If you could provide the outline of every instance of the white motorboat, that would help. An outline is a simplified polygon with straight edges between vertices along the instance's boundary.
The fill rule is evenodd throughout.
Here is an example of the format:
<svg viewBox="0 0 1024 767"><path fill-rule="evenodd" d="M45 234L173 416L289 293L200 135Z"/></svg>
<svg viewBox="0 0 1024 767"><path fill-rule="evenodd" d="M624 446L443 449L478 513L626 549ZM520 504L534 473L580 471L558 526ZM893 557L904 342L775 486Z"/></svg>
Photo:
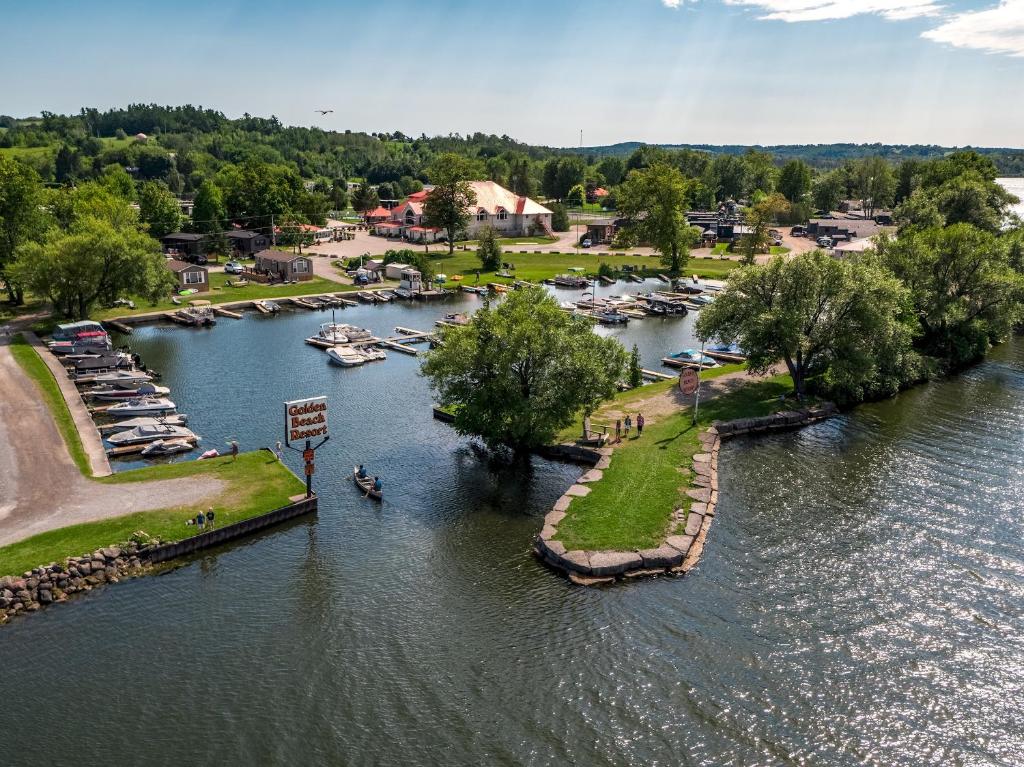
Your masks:
<svg viewBox="0 0 1024 767"><path fill-rule="evenodd" d="M368 329L349 324L343 324L336 326L342 330L347 337L349 342L355 342L367 340L373 337L373 333Z"/></svg>
<svg viewBox="0 0 1024 767"><path fill-rule="evenodd" d="M171 425L182 426L187 423L187 416L183 414L176 415L156 416L139 416L110 424L100 425L99 430L106 432L115 432L129 430L140 426L159 425Z"/></svg>
<svg viewBox="0 0 1024 767"><path fill-rule="evenodd" d="M139 397L115 404L106 409L105 413L113 417L126 416L151 416L161 414L174 413L177 405L172 401L163 397Z"/></svg>
<svg viewBox="0 0 1024 767"><path fill-rule="evenodd" d="M376 361L385 360L387 357L385 350L370 347L366 347L359 350L359 353L362 354L366 361Z"/></svg>
<svg viewBox="0 0 1024 767"><path fill-rule="evenodd" d="M145 372L137 370L116 370L110 372L98 374L92 378L92 382L99 386L113 386L119 388L136 388L140 384L154 380L152 376Z"/></svg>
<svg viewBox="0 0 1024 767"><path fill-rule="evenodd" d="M152 442L141 451L141 455L147 457L155 457L191 451L195 448L195 443L186 439L159 439Z"/></svg>
<svg viewBox="0 0 1024 767"><path fill-rule="evenodd" d="M335 364L345 367L352 367L361 365L367 362L367 357L361 352L349 347L337 346L326 349L326 353L330 361Z"/></svg>
<svg viewBox="0 0 1024 767"><path fill-rule="evenodd" d="M157 424L153 425L139 426L129 430L117 433L107 437L107 441L116 446L142 444L158 440L179 439L197 440L197 436L190 430L181 426Z"/></svg>
<svg viewBox="0 0 1024 767"><path fill-rule="evenodd" d="M84 391L82 396L89 396L99 400L108 401L116 401L129 398L155 396L160 397L170 394L170 388L162 386L157 386L150 383L144 383L132 388L125 388L111 387L92 389Z"/></svg>
<svg viewBox="0 0 1024 767"><path fill-rule="evenodd" d="M351 340L345 331L346 325L330 322L332 323L323 323L320 327L318 334L319 338L325 341L336 344L343 344L347 343Z"/></svg>

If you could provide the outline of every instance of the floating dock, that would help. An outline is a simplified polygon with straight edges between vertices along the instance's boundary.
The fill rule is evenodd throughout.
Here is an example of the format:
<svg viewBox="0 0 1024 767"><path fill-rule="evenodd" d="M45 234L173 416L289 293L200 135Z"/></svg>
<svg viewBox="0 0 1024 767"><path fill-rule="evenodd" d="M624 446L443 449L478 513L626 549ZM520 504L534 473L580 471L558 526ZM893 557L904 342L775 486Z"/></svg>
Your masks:
<svg viewBox="0 0 1024 767"><path fill-rule="evenodd" d="M242 314L240 313L231 311L217 305L213 305L212 309L214 313L218 315L235 319L242 319Z"/></svg>
<svg viewBox="0 0 1024 767"><path fill-rule="evenodd" d="M420 354L418 350L410 346L403 344L391 339L382 339L377 342L377 345L383 347L404 353L413 356Z"/></svg>
<svg viewBox="0 0 1024 767"><path fill-rule="evenodd" d="M710 364L700 363L692 361L668 357L661 360L662 364L670 367L683 368L708 369L716 367L718 366L714 364Z"/></svg>
<svg viewBox="0 0 1024 767"><path fill-rule="evenodd" d="M713 359L731 363L742 363L746 361L746 357L743 355L709 350L705 350L704 354Z"/></svg>
<svg viewBox="0 0 1024 767"><path fill-rule="evenodd" d="M107 456L112 457L137 454L141 452L152 443L143 443L141 444L120 446L111 448L106 451ZM193 439L177 438L188 442L193 449L197 446L198 440Z"/></svg>
<svg viewBox="0 0 1024 767"><path fill-rule="evenodd" d="M654 380L675 380L677 376L641 368L641 373L643 377Z"/></svg>
<svg viewBox="0 0 1024 767"><path fill-rule="evenodd" d="M133 331L131 327L123 323L113 320L103 321L102 324L124 334L131 334Z"/></svg>

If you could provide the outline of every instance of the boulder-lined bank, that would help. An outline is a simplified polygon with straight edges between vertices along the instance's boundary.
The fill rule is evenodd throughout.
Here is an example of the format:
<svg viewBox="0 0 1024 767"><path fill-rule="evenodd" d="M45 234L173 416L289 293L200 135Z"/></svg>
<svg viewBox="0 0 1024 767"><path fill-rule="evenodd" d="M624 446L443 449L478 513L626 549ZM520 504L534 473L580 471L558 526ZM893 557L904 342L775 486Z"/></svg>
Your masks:
<svg viewBox="0 0 1024 767"><path fill-rule="evenodd" d="M142 574L151 567L145 559L145 552L150 547L132 542L123 548L116 546L106 547L78 557L70 557L59 563L51 563L25 572L21 577L7 576L0 578L0 625L19 613L32 613L49 604L65 601L74 594L88 591L106 583L115 583L124 578Z"/></svg>
<svg viewBox="0 0 1024 767"><path fill-rule="evenodd" d="M676 508L668 527L669 533L658 547L630 550L569 550L556 538L559 524L565 517L574 497L584 497L590 493L590 484L601 480L614 455L613 448L603 448L591 454L597 456L594 467L583 474L563 495L545 517L543 528L535 541L534 551L546 564L564 573L573 581L583 586L612 583L617 579L669 574L685 574L698 563L718 504L718 459L722 440L748 434L757 434L803 427L839 413L834 403L825 404L794 411L785 411L766 416L713 422L699 437L703 451L693 454L691 465L691 487L685 491L690 501L688 508Z"/></svg>

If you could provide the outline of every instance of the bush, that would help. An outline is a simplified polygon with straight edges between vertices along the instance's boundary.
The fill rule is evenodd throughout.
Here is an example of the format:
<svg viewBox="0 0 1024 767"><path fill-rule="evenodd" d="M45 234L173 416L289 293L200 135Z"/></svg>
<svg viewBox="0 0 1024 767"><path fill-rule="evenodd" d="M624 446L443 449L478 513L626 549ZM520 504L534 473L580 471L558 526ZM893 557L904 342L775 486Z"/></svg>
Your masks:
<svg viewBox="0 0 1024 767"><path fill-rule="evenodd" d="M604 277L613 278L617 275L614 267L604 262L600 262L598 270L598 277Z"/></svg>
<svg viewBox="0 0 1024 767"><path fill-rule="evenodd" d="M568 214L565 207L560 203L555 203L551 205L552 215L552 230L559 232L565 232L570 230L570 224Z"/></svg>

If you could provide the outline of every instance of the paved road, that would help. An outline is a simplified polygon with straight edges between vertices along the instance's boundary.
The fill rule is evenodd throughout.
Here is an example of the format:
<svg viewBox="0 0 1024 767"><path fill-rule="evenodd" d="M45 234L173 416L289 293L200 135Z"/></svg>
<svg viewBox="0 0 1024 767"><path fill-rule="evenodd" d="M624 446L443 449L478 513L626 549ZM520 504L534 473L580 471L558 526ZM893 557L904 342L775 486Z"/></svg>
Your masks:
<svg viewBox="0 0 1024 767"><path fill-rule="evenodd" d="M46 531L74 524L150 510L180 506L199 506L224 490L224 483L214 479L180 479L118 485L107 485L82 477L70 456L52 418L37 389L15 360L5 339L0 339L0 437L0 546Z"/></svg>

